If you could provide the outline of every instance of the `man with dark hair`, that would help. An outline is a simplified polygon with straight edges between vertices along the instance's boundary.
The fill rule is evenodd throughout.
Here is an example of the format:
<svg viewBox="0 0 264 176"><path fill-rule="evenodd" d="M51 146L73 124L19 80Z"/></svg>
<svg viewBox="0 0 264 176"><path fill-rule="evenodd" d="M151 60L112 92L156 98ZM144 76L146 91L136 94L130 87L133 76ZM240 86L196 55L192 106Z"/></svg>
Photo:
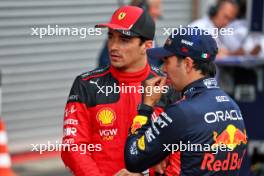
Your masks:
<svg viewBox="0 0 264 176"><path fill-rule="evenodd" d="M215 37L217 44L219 48L219 52L218 54L219 56L223 56L230 55L231 53L223 41L223 37L226 35L232 35L232 29L228 29L226 28L228 24L232 22L236 17L238 13L238 5L236 1L234 0L218 0L216 4L209 8L208 15L203 17L203 18L193 21L190 25L191 26L196 27L195 26L208 31L209 33Z"/></svg>
<svg viewBox="0 0 264 176"><path fill-rule="evenodd" d="M161 0L132 0L130 4L130 5L139 7L148 12L154 21L155 23L161 15ZM108 52L107 44L105 44L102 50L98 59L98 63L99 67L103 67L109 65L110 65L109 53ZM162 61L155 58L148 57L148 62L154 66L158 67L162 65L163 62ZM156 47L157 45L155 40L153 40L153 46L151 47Z"/></svg>
<svg viewBox="0 0 264 176"><path fill-rule="evenodd" d="M249 44L243 46L247 36L247 32L245 31L244 26L235 26L231 23L234 22L236 18L242 14L241 12L246 9L240 7L242 0L239 4L236 0L218 0L216 4L210 7L208 11L208 15L200 19L194 21L189 25L195 27L195 26L208 31L211 35L215 36L219 48L218 57L222 57L230 55L246 55L248 54L253 55L257 55L260 53L261 47L253 42L249 42ZM251 44L253 46L248 46Z"/></svg>
<svg viewBox="0 0 264 176"><path fill-rule="evenodd" d="M144 10L148 11L148 12L153 19L155 21L156 21L160 18L161 14L161 0L131 0L131 1L130 5L137 6L144 9Z"/></svg>
<svg viewBox="0 0 264 176"><path fill-rule="evenodd" d="M138 110L138 115L134 118L130 133L127 139L125 149L125 159L127 170L134 172L139 172L162 161L168 156L167 161L167 167L159 171L167 176L184 175L192 176L197 175L238 175L242 161L246 151L247 137L243 120L239 107L224 91L219 88L214 77L215 73L215 66L213 62L216 56L218 48L214 39L204 31L196 28L184 28L188 31L197 31L182 35L178 33L173 33L167 40L163 48L156 48L148 50L149 54L160 58L164 58L164 70L176 91L181 91L182 99L168 106L154 121L150 120L153 108L161 96L161 93L155 92L150 96L143 96L143 104L139 105ZM145 86L152 86L158 89L165 84L167 78L161 77L156 77L146 81Z"/></svg>
<svg viewBox="0 0 264 176"><path fill-rule="evenodd" d="M126 170L124 164L124 147L126 138L134 116L136 115L136 108L142 99L142 85L144 81L150 78L163 75L157 68L152 67L148 64L146 50L152 47L152 42L155 32L155 23L147 12L138 7L132 6L123 6L116 10L113 14L109 23L96 25L96 27L108 27L108 49L110 60L110 66L99 68L81 75L76 78L74 82L65 108L63 144L68 145L67 149L62 151L62 158L66 166L69 167L75 176L109 176L116 175L120 176L125 175L130 176L143 175L140 173L131 173ZM166 104L165 98L160 105L156 106L156 113L160 112L162 107ZM81 147L86 150L80 151Z"/></svg>

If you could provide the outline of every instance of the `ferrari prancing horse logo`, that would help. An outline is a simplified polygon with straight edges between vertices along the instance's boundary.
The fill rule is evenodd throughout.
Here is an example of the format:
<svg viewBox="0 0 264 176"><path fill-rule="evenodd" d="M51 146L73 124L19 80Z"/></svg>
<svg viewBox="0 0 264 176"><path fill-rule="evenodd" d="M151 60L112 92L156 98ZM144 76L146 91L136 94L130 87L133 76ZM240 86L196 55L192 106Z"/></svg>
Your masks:
<svg viewBox="0 0 264 176"><path fill-rule="evenodd" d="M126 14L125 12L121 12L120 14L119 12L118 19L119 20L121 20L125 18Z"/></svg>

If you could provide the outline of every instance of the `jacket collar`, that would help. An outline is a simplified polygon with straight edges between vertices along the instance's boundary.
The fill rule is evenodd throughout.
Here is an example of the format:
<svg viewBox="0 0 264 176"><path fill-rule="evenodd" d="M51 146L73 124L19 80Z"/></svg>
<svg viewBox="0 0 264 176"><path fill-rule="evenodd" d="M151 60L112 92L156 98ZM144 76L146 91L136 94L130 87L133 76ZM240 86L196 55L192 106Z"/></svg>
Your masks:
<svg viewBox="0 0 264 176"><path fill-rule="evenodd" d="M185 96L187 98L193 97L196 94L204 91L208 89L214 89L219 88L217 84L217 82L215 78L208 77L204 77L204 78L199 79L191 83L184 88L182 92L182 96Z"/></svg>
<svg viewBox="0 0 264 176"><path fill-rule="evenodd" d="M110 66L110 71L113 77L117 79L118 81L123 82L140 82L146 80L149 75L150 71L150 67L149 64L146 64L145 68L139 71L135 72L133 72L129 73L120 71L114 67L112 66Z"/></svg>

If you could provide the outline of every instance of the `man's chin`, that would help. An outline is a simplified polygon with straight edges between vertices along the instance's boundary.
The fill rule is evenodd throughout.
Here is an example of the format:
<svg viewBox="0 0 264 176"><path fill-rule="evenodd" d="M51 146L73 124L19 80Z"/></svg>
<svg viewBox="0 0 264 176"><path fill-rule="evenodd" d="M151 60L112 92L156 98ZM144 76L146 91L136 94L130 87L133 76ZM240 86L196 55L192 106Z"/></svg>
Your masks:
<svg viewBox="0 0 264 176"><path fill-rule="evenodd" d="M111 62L111 65L116 68L119 69L123 68L125 66L121 63L115 62Z"/></svg>
<svg viewBox="0 0 264 176"><path fill-rule="evenodd" d="M169 85L173 87L173 89L175 89L177 91L181 91L178 85L177 87L177 84L174 84L176 83L172 81L174 80L169 80Z"/></svg>

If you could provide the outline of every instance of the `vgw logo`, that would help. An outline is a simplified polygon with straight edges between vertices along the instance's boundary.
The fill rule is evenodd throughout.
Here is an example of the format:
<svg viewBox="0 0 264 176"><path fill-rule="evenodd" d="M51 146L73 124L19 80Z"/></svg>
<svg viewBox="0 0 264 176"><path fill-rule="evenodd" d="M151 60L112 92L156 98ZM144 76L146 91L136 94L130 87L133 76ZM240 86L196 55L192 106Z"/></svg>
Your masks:
<svg viewBox="0 0 264 176"><path fill-rule="evenodd" d="M99 130L100 135L102 138L102 139L107 141L115 139L114 138L115 135L116 137L118 129L114 128L116 129L107 129Z"/></svg>

